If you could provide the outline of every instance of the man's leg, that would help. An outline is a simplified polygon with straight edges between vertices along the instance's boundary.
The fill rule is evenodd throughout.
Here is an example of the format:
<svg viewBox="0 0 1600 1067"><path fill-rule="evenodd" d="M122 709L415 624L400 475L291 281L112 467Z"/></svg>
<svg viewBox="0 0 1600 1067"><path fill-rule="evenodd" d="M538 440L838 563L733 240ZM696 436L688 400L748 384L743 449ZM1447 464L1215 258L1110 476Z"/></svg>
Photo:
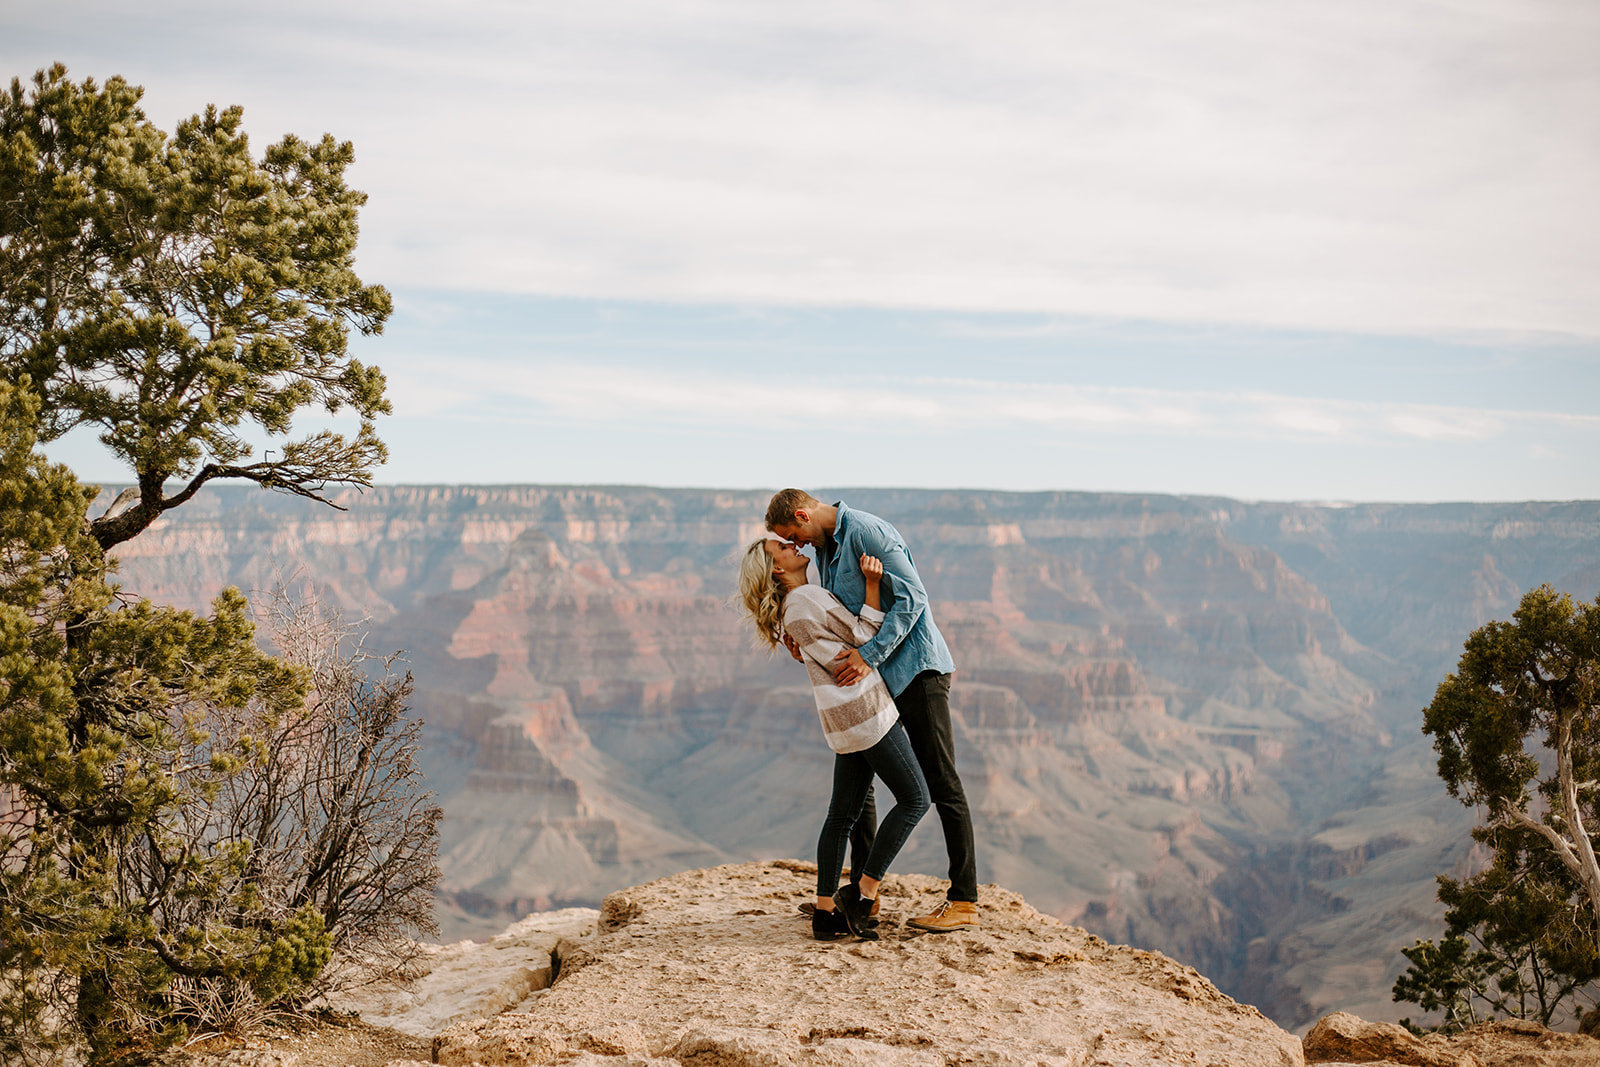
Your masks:
<svg viewBox="0 0 1600 1067"><path fill-rule="evenodd" d="M929 671L917 676L895 701L929 788L930 797L939 817L948 850L950 886L947 900L963 905L947 917L922 917L911 922L924 929L958 929L976 924L976 910L964 906L976 903L977 889L974 836L968 803L955 763L953 733L949 710L950 675Z"/></svg>

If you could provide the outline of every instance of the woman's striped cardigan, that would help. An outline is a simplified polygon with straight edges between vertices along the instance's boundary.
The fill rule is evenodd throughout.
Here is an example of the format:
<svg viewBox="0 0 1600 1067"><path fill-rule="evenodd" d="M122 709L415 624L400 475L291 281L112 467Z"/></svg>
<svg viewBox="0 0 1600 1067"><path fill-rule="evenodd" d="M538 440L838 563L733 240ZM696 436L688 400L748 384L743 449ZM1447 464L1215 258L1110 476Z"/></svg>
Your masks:
<svg viewBox="0 0 1600 1067"><path fill-rule="evenodd" d="M842 753L860 752L877 743L896 722L899 716L892 698L876 668L852 686L840 686L832 675L834 657L842 650L856 648L876 635L885 615L879 610L864 606L858 619L838 599L817 584L806 584L795 588L786 595L783 614L783 629L800 645L826 738L832 750Z"/></svg>

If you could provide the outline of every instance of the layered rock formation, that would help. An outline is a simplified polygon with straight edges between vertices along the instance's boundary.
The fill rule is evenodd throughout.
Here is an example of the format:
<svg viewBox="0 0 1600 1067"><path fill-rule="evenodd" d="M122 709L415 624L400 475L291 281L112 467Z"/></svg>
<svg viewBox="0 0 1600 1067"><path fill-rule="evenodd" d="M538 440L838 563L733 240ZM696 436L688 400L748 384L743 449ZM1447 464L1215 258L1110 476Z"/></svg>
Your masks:
<svg viewBox="0 0 1600 1067"><path fill-rule="evenodd" d="M1548 580L1590 597L1600 583L1600 507L1595 504L1317 507L1106 495L851 491L847 500L892 519L910 541L960 668L952 695L961 765L978 820L983 876L1022 889L1038 907L1116 940L1163 949L1295 1028L1336 1007L1392 1019L1386 988L1403 965L1398 948L1437 929L1431 876L1468 863L1468 815L1438 787L1416 714L1473 625L1508 614L1525 587ZM766 494L617 488L386 488L340 498L348 514L247 489L209 491L121 550L126 585L158 599L198 607L225 584L262 588L282 565L373 622L376 646L407 649L429 733L427 769L445 803L443 915L450 935L493 934L528 908L596 904L610 891L666 873L751 856L811 854L830 768L799 667L756 652L730 603L734 553L758 530ZM944 849L933 819L914 836L898 869L942 873Z"/></svg>

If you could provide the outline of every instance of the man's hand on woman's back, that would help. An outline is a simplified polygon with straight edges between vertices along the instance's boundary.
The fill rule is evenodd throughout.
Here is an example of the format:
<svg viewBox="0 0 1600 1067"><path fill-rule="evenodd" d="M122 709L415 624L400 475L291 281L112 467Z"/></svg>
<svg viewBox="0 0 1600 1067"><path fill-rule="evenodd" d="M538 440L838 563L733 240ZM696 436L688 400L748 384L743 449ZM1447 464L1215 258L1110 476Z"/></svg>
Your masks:
<svg viewBox="0 0 1600 1067"><path fill-rule="evenodd" d="M865 662L858 649L846 649L835 656L833 669L835 679L840 685L847 686L855 684L867 675L871 669Z"/></svg>

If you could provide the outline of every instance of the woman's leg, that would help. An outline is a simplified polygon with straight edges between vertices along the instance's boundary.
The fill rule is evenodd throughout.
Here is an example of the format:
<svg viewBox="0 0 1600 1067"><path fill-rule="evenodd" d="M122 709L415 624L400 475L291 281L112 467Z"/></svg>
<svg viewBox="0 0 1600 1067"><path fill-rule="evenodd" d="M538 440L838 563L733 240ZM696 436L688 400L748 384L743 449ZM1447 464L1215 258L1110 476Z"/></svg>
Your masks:
<svg viewBox="0 0 1600 1067"><path fill-rule="evenodd" d="M889 866L930 804L927 785L903 726L898 721L876 745L862 753L872 772L884 782L896 799L896 803L881 823L861 877L860 888L862 897L869 900L876 897L877 889Z"/></svg>
<svg viewBox="0 0 1600 1067"><path fill-rule="evenodd" d="M819 836L817 851L818 878L817 889L817 908L828 911L833 905L832 898L839 884L848 837L864 802L867 790L872 780L873 771L863 753L836 754L833 781L833 789L828 812Z"/></svg>

